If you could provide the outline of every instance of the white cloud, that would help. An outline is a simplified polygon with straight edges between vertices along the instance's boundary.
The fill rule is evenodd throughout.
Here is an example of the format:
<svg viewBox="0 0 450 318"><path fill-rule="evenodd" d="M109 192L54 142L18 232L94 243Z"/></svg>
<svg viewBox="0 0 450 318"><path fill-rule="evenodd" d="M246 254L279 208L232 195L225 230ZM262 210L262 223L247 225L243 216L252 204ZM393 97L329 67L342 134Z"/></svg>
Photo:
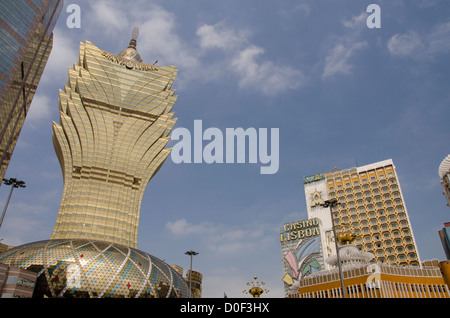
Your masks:
<svg viewBox="0 0 450 318"><path fill-rule="evenodd" d="M248 39L249 33L247 30L236 31L226 26L222 21L214 25L203 24L197 31L200 42L200 47L205 50L212 49L222 49L226 55L226 63L225 67L220 67L227 70L231 70L239 79L238 83L241 88L259 90L268 95L273 95L287 90L299 88L303 82L303 77L301 71L292 67L284 65L279 65L272 61L264 59L264 48L251 43ZM223 61L218 62L223 64Z"/></svg>
<svg viewBox="0 0 450 318"><path fill-rule="evenodd" d="M300 3L302 4L298 4L294 9L294 11L300 10L305 12L305 15L309 15L311 11L311 9L309 5L310 4L304 3Z"/></svg>
<svg viewBox="0 0 450 318"><path fill-rule="evenodd" d="M437 25L433 32L431 33L427 39L429 44L429 50L430 54L445 54L450 52L450 22L443 24Z"/></svg>
<svg viewBox="0 0 450 318"><path fill-rule="evenodd" d="M366 27L367 14L364 12L357 16L353 16L351 19L342 21L345 27L351 28Z"/></svg>
<svg viewBox="0 0 450 318"><path fill-rule="evenodd" d="M403 34L396 34L390 38L387 45L390 53L394 55L407 56L417 53L422 49L422 40L420 36L415 32L411 32L413 31Z"/></svg>
<svg viewBox="0 0 450 318"><path fill-rule="evenodd" d="M146 2L134 2L132 6L128 6L127 3L118 1L105 1L103 0L90 3L91 9L88 14L90 15L90 24L89 29L111 36L122 36L126 34L130 37L134 27L139 27L138 50L146 63L153 64L157 59L159 65L175 65L180 68L191 70L199 65L195 47L190 46L188 42L182 40L177 33L176 16L172 13L157 5Z"/></svg>
<svg viewBox="0 0 450 318"><path fill-rule="evenodd" d="M415 31L410 31L406 33L393 35L387 42L387 47L390 53L395 56L406 57L417 59L428 59L440 54L448 54L450 51L450 22L435 25L431 32L425 34L421 34Z"/></svg>
<svg viewBox="0 0 450 318"><path fill-rule="evenodd" d="M141 55L152 56L159 60L158 64L165 65L161 63L173 64L180 68L183 68L192 71L199 67L199 61L196 55L196 48L191 46L177 35L176 30L176 17L171 13L158 6L154 6L147 12L145 21L140 24L140 34L139 43L141 44L139 48ZM145 61L152 64L155 61Z"/></svg>
<svg viewBox="0 0 450 318"><path fill-rule="evenodd" d="M55 82L62 83L66 82L68 68L78 61L78 47L79 43L76 43L66 36L63 30L55 28L53 32L53 47L48 60L41 80L39 84L40 85L54 84Z"/></svg>
<svg viewBox="0 0 450 318"><path fill-rule="evenodd" d="M204 49L212 49L216 48L218 49L229 50L236 49L247 42L247 37L250 33L246 30L241 30L239 31L233 30L226 26L224 22L220 22L215 25L204 24L198 28L196 33L200 40L200 47Z"/></svg>
<svg viewBox="0 0 450 318"><path fill-rule="evenodd" d="M265 94L271 95L300 87L302 83L302 75L300 71L289 66L277 64L264 56L265 49L250 42L250 32L247 28L236 29L221 21L215 24L200 24L195 33L197 41L189 40L181 37L176 15L160 6L155 4L142 1L138 1L129 9L124 2L103 0L90 3L90 10L82 10L88 14L88 26L81 28L92 37L93 33L111 36L123 36L130 33L135 26L139 27L138 50L146 63L152 64L158 59L158 65L174 65L180 70L177 80L178 87L188 85L192 81L209 81L222 79L231 75L237 77L237 82L241 88L258 90ZM61 58L60 54L54 54Z"/></svg>
<svg viewBox="0 0 450 318"><path fill-rule="evenodd" d="M262 48L255 46L251 46L237 53L231 62L232 68L236 74L238 74L240 78L239 85L243 88L257 88L267 95L277 94L283 91L300 87L303 81L302 73L300 71L290 67L276 64L274 62L265 60L261 61L258 58L265 52Z"/></svg>
<svg viewBox="0 0 450 318"><path fill-rule="evenodd" d="M324 60L324 69L321 76L323 80L328 79L339 74L344 74L346 75L351 74L352 69L351 58L359 51L367 47L368 45L367 41L360 40L362 30L364 30L365 24L366 14L364 12L357 16L353 16L349 19L343 19L342 24L346 27L347 33L337 38L336 42L327 55Z"/></svg>
<svg viewBox="0 0 450 318"><path fill-rule="evenodd" d="M325 59L325 65L324 70L322 74L322 79L326 79L331 77L334 75L341 73L345 74L349 74L352 70L352 66L349 62L350 58L359 50L363 49L367 46L367 42L357 42L348 44L339 43L332 49L330 53Z"/></svg>
<svg viewBox="0 0 450 318"><path fill-rule="evenodd" d="M213 226L210 224L206 223L206 222L201 224L195 225L187 222L186 219L179 219L173 222L170 221L166 223L166 227L170 232L172 235L177 236L182 236L193 235L198 234L209 233L213 230Z"/></svg>
<svg viewBox="0 0 450 318"><path fill-rule="evenodd" d="M203 245L208 249L218 255L229 255L257 249L263 247L265 243L264 225L245 225L233 227L215 224L210 222L203 222L199 224L194 224L190 223L185 219L179 219L172 222L170 221L166 223L166 228L172 237L184 238L195 236L198 243Z"/></svg>
<svg viewBox="0 0 450 318"><path fill-rule="evenodd" d="M124 13L116 3L112 4L112 1L106 1L103 0L99 1L92 1L91 6L91 13L96 17L95 22L104 25L104 29L110 33L114 33L122 29L129 24L127 17Z"/></svg>
<svg viewBox="0 0 450 318"><path fill-rule="evenodd" d="M53 100L47 96L37 93L34 97L30 106L29 111L26 118L26 122L30 127L35 128L42 122L47 122L51 119L52 110L54 106Z"/></svg>

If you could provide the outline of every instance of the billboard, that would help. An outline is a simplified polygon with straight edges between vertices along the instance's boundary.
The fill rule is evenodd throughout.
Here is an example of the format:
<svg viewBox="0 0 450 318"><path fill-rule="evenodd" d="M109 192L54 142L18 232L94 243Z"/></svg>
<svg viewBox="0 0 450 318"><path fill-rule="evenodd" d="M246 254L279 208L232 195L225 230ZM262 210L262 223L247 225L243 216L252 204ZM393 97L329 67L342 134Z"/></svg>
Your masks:
<svg viewBox="0 0 450 318"><path fill-rule="evenodd" d="M320 222L318 218L314 218L306 220L288 223L284 224L280 232L280 238L282 254L283 272L283 276L282 280L284 283L285 297L289 294L297 292L298 282L303 278L313 273L320 271L324 269L324 262L321 249L320 238Z"/></svg>

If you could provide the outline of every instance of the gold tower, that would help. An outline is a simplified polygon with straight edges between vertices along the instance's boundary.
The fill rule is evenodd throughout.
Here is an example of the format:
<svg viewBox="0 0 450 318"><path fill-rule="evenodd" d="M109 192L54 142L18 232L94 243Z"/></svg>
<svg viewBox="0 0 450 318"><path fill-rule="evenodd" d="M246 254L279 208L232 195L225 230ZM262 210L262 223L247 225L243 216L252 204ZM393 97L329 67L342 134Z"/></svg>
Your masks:
<svg viewBox="0 0 450 318"><path fill-rule="evenodd" d="M171 111L177 97L171 88L178 70L173 66L156 66L143 63L141 57L136 49L137 27L133 32L129 47L117 55L101 50L90 42L80 43L79 60L69 71L67 84L59 93L60 124L53 123L53 139L54 147L62 169L64 188L59 211L51 239L89 239L112 242L136 248L141 201L147 184L160 168L170 152L165 147L170 138L169 134L176 121Z"/></svg>

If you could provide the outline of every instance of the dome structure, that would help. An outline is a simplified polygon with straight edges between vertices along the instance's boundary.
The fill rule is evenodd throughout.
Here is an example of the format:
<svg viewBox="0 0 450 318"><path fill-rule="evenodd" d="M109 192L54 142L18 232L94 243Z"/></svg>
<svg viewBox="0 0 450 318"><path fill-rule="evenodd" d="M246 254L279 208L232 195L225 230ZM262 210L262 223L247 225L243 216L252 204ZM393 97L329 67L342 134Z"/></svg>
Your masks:
<svg viewBox="0 0 450 318"><path fill-rule="evenodd" d="M16 247L0 254L0 263L39 273L32 298L54 298L58 297L73 298L183 298L191 296L187 283L177 271L161 260L151 255L136 249L112 243L88 240L45 240Z"/></svg>
<svg viewBox="0 0 450 318"><path fill-rule="evenodd" d="M142 63L143 61L136 47L138 34L139 34L138 28L135 28L132 33L132 38L127 48L119 53L119 57L132 62L137 62Z"/></svg>
<svg viewBox="0 0 450 318"><path fill-rule="evenodd" d="M445 158L443 159L439 167L438 172L439 175L442 180L446 174L450 171L450 154Z"/></svg>
<svg viewBox="0 0 450 318"><path fill-rule="evenodd" d="M340 246L339 251L339 256L343 269L349 269L353 267L357 267L368 264L374 257L373 253L359 251L354 244L348 244ZM336 255L333 255L326 259L327 263L333 266L337 266L338 263Z"/></svg>

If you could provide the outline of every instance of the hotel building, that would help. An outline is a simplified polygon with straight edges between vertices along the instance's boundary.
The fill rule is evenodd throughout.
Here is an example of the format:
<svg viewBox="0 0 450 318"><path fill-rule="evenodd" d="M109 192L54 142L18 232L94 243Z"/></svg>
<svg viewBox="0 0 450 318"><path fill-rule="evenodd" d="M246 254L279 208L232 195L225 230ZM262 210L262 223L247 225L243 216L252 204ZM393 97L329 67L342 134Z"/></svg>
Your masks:
<svg viewBox="0 0 450 318"><path fill-rule="evenodd" d="M0 127L0 180L3 179L25 119L53 45L53 36L52 32L62 8L63 0L48 0L44 1L30 0L2 0L0 4Z"/></svg>
<svg viewBox="0 0 450 318"><path fill-rule="evenodd" d="M155 66L142 63L142 59L136 49L135 34L128 48L116 56L100 49L88 41L80 44L79 60L77 65L69 70L68 83L60 93L60 124L53 123L53 140L56 153L60 163L64 180L64 189L57 219L51 238L55 239L76 238L91 238L136 247L141 202L147 184L160 168L170 152L165 147L170 138L169 134L176 121L171 110L177 98L171 88L178 70L173 66Z"/></svg>
<svg viewBox="0 0 450 318"><path fill-rule="evenodd" d="M321 206L325 200L337 199L340 204L332 209L333 221L337 230L343 227L350 227L357 236L355 243L360 251L373 253L375 263L382 264L403 265L420 267L421 263L399 181L393 161L391 159L359 167L323 173L303 178L309 220L318 217L321 222L321 249L325 259L336 253L332 229L330 208ZM330 265L326 265L325 269L331 269Z"/></svg>
<svg viewBox="0 0 450 318"><path fill-rule="evenodd" d="M142 197L148 182L157 172L170 152L165 146L169 140L169 134L175 122L172 109L177 97L171 88L178 70L173 66L157 66L144 63L136 47L137 29L135 29L128 47L116 55L100 49L90 42L81 43L78 62L69 70L68 81L59 95L60 123L53 123L53 142L63 175L64 187L59 211L53 232L49 240L30 243L10 249L0 254L0 262L12 267L29 270L38 273L33 294L35 298L55 297L88 298L159 298L190 297L191 293L185 280L175 269L156 257L137 249L137 235Z"/></svg>

